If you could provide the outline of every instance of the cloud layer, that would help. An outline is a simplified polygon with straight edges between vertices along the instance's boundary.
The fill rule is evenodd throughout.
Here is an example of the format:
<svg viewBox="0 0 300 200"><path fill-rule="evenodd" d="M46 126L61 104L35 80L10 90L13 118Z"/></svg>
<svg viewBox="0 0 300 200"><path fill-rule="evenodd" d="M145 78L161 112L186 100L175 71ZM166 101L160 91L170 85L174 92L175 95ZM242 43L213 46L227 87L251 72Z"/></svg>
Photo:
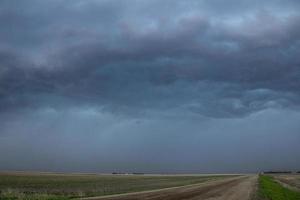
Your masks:
<svg viewBox="0 0 300 200"><path fill-rule="evenodd" d="M281 1L272 1L265 3L230 2L237 7L229 8L218 1L189 1L185 2L131 1L124 2L116 1L72 1L66 2L58 1L42 3L37 1L25 4L3 1L1 7L1 39L2 47L0 52L1 68L1 110L11 109L16 107L55 106L52 98L68 102L77 99L73 103L112 107L118 109L123 107L131 110L171 108L181 106L204 115L216 117L226 117L243 115L272 106L298 106L299 98L299 49L300 17L296 11L299 6L297 2L291 1L281 8Z"/></svg>

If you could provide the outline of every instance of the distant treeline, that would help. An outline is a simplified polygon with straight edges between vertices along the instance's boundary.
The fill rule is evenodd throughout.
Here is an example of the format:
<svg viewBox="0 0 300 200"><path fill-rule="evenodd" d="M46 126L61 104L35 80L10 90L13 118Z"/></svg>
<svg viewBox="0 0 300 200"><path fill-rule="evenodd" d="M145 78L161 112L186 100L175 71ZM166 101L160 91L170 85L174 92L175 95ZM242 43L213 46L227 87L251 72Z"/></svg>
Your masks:
<svg viewBox="0 0 300 200"><path fill-rule="evenodd" d="M291 171L264 171L264 174L290 174L293 172Z"/></svg>
<svg viewBox="0 0 300 200"><path fill-rule="evenodd" d="M144 175L144 173L140 173L136 172L130 173L116 172L111 173L114 175Z"/></svg>

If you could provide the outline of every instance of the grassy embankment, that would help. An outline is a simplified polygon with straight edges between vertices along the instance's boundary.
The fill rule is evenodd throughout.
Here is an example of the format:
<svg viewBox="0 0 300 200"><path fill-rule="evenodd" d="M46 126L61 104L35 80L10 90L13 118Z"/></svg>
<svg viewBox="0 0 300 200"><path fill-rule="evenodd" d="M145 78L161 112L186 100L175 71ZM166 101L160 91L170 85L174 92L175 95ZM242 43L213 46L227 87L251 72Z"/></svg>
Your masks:
<svg viewBox="0 0 300 200"><path fill-rule="evenodd" d="M35 200L39 199L46 200L63 200L81 197L98 196L134 192L172 187L198 183L217 178L222 178L222 176L158 176L136 175L90 175L46 174L30 174L0 174L0 200L21 200L19 199Z"/></svg>
<svg viewBox="0 0 300 200"><path fill-rule="evenodd" d="M260 199L267 200L300 200L300 194L299 192L293 191L280 185L280 184L275 181L273 177L264 175L261 175L259 178L259 186L258 195Z"/></svg>

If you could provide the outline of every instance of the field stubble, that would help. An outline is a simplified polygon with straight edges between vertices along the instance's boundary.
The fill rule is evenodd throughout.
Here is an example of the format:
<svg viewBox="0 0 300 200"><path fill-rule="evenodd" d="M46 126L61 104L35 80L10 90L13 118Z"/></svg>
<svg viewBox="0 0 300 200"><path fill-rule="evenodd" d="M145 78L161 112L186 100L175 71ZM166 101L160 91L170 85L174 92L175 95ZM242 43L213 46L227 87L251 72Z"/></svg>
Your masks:
<svg viewBox="0 0 300 200"><path fill-rule="evenodd" d="M62 174L40 173L0 173L0 199L50 199L57 200L84 197L108 195L157 189L173 187L199 183L224 177L219 175L203 176L195 175L191 176L185 175L180 176L164 175L110 175L88 174Z"/></svg>

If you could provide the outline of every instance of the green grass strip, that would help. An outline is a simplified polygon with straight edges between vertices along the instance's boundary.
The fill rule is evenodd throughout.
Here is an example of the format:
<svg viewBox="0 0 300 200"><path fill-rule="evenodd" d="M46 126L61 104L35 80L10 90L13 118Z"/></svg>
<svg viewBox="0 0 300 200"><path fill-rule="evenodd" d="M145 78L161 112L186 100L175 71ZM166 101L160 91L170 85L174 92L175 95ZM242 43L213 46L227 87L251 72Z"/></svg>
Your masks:
<svg viewBox="0 0 300 200"><path fill-rule="evenodd" d="M269 176L261 175L259 178L259 194L260 198L268 200L300 200L300 193L295 191L293 191L280 185L279 183L275 182L273 177Z"/></svg>

